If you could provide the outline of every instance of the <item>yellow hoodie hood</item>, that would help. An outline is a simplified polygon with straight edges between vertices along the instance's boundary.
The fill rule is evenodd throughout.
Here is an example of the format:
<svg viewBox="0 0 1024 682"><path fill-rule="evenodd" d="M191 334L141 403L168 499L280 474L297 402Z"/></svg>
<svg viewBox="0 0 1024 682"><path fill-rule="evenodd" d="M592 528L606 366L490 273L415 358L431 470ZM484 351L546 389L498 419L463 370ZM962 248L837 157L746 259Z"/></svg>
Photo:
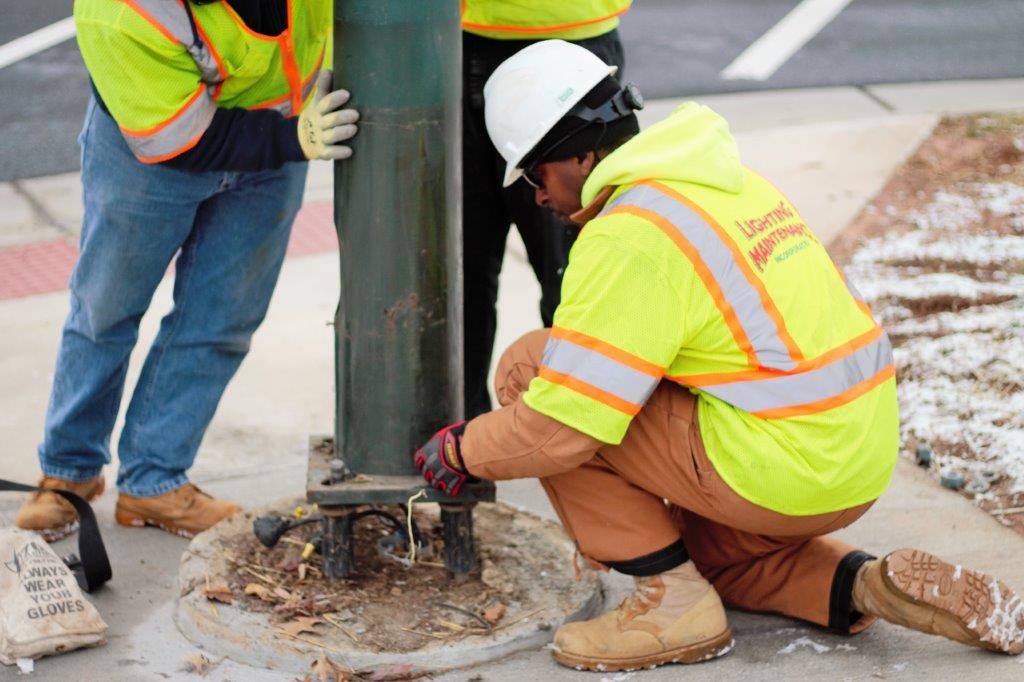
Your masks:
<svg viewBox="0 0 1024 682"><path fill-rule="evenodd" d="M693 102L687 102L678 107L669 117L646 129L602 160L594 169L584 185L581 198L583 206L588 206L604 188L631 184L646 179L695 183L734 193L740 192L743 186L744 174L736 143L729 131L727 122L709 108Z"/></svg>

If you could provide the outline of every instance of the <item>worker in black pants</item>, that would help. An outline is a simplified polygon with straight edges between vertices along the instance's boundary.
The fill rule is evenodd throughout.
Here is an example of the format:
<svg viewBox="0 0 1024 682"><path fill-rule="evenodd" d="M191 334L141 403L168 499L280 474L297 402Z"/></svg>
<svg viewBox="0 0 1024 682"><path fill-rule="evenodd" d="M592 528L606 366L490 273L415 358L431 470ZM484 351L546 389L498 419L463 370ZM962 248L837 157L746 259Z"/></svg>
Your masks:
<svg viewBox="0 0 1024 682"><path fill-rule="evenodd" d="M548 327L560 299L561 281L570 248L575 240L578 228L565 226L548 210L535 204L533 189L523 181L506 188L501 187L506 163L491 143L485 126L483 87L493 70L507 58L536 40L495 39L463 32L463 192L465 383L466 419L491 410L487 379L496 329L498 283L510 224L515 223L525 245L530 264L541 286L540 312L543 326ZM595 37L572 41L588 49L608 64L618 66L620 80L624 63L623 50L617 29Z"/></svg>

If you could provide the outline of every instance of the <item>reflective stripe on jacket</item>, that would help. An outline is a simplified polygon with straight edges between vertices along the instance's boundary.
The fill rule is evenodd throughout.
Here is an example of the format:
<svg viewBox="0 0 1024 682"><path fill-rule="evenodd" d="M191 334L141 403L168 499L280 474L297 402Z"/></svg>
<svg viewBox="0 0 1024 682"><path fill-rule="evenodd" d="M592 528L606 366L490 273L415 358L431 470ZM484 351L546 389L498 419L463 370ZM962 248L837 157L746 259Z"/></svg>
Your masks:
<svg viewBox="0 0 1024 682"><path fill-rule="evenodd" d="M75 0L74 11L79 46L93 82L138 160L153 164L181 154L197 144L218 108L274 108L286 116L296 115L312 92L316 74L328 56L332 9L331 0L288 0L289 27L278 36L263 36L250 30L227 2L190 6L195 27L182 0Z"/></svg>
<svg viewBox="0 0 1024 682"><path fill-rule="evenodd" d="M723 120L705 108L690 104L619 148L596 166L583 195L592 201L603 187L618 187L596 217L586 224L570 256L562 296L539 374L523 398L528 406L603 441L617 444L660 380L676 381L698 395L700 433L715 469L737 493L756 504L790 515L818 514L854 506L875 499L888 484L898 447L898 421L892 353L888 338L790 202L766 180L742 166Z"/></svg>
<svg viewBox="0 0 1024 682"><path fill-rule="evenodd" d="M567 40L580 40L602 35L616 28L620 18L629 8L633 0L462 0L462 13L463 29L470 33L496 39L540 40L557 38Z"/></svg>

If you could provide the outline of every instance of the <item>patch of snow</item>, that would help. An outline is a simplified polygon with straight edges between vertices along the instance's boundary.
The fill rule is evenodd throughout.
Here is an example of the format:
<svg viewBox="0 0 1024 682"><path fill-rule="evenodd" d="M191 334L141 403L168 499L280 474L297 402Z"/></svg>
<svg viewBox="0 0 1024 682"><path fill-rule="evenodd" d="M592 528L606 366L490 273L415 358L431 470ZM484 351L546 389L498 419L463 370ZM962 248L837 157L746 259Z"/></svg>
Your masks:
<svg viewBox="0 0 1024 682"><path fill-rule="evenodd" d="M1024 236L989 234L941 235L920 231L913 231L908 233L888 235L867 241L853 258L853 263L858 264L897 261L907 262L929 260L985 265L1010 260L1024 260Z"/></svg>
<svg viewBox="0 0 1024 682"><path fill-rule="evenodd" d="M19 674L31 674L34 670L34 660L30 658L19 658L15 660L19 670Z"/></svg>
<svg viewBox="0 0 1024 682"><path fill-rule="evenodd" d="M831 647L825 645L817 642L807 637L800 637L779 650L776 654L786 655L794 653L799 648L808 648L812 649L819 654L826 653L831 651Z"/></svg>
<svg viewBox="0 0 1024 682"><path fill-rule="evenodd" d="M889 333L905 336L931 335L935 336L958 332L983 332L1016 330L1024 335L1024 310L1011 308L999 305L973 307L955 313L945 312L931 315L918 319L903 319L887 326ZM907 318L911 315L911 311L904 308Z"/></svg>
<svg viewBox="0 0 1024 682"><path fill-rule="evenodd" d="M1024 212L1024 186L1009 182L1001 182L997 183L977 183L966 187L974 191L980 196L980 205L994 214L999 216L1018 215Z"/></svg>
<svg viewBox="0 0 1024 682"><path fill-rule="evenodd" d="M910 217L914 225L922 230L956 230L981 221L983 217L975 200L962 194L940 191L934 195L932 202L919 211L912 213Z"/></svg>
<svg viewBox="0 0 1024 682"><path fill-rule="evenodd" d="M929 443L934 449L936 469L955 467L969 477L992 471L1009 479L1009 493L1024 493L1024 273L1019 265L1024 259L1024 235L971 234L989 216L1009 217L1008 223L1024 233L1024 185L1008 182L963 183L936 193L924 208L905 212L887 205L884 213L917 229L889 234L866 242L853 256L845 272L875 311L876 318L901 345L895 349L903 442ZM941 308L945 298L974 305L956 312L914 313L933 304ZM983 267L986 273L983 281L970 276L970 266ZM1010 299L1000 303L983 303L1001 298Z"/></svg>
<svg viewBox="0 0 1024 682"><path fill-rule="evenodd" d="M955 231L982 222L986 210L997 216L1009 216L1018 215L1024 212L1024 187L1012 182L994 182L990 183L964 183L955 187L955 191L937 191L931 202L922 209L912 212L908 217L918 229L926 231ZM889 215L894 214L886 210Z"/></svg>
<svg viewBox="0 0 1024 682"><path fill-rule="evenodd" d="M859 647L844 643L836 645L835 650L838 651L842 650L843 651L856 651Z"/></svg>
<svg viewBox="0 0 1024 682"><path fill-rule="evenodd" d="M945 296L950 296L970 300L978 300L986 296L1016 296L1024 293L1024 275L1010 275L1006 282L983 282L961 274L946 272L925 273L911 278L898 272L878 272L875 278L856 280L856 285L864 297L870 300L879 299L891 299L908 301Z"/></svg>

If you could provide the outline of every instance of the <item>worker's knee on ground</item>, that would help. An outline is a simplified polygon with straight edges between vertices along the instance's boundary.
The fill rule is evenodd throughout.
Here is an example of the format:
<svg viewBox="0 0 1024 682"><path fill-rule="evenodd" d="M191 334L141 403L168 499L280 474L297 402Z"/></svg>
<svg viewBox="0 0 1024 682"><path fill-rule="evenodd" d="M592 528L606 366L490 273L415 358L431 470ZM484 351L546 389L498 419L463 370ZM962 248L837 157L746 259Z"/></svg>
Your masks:
<svg viewBox="0 0 1024 682"><path fill-rule="evenodd" d="M495 372L495 393L501 406L512 404L527 387L531 380L536 376L549 335L549 329L539 329L525 334L507 348L500 359Z"/></svg>

